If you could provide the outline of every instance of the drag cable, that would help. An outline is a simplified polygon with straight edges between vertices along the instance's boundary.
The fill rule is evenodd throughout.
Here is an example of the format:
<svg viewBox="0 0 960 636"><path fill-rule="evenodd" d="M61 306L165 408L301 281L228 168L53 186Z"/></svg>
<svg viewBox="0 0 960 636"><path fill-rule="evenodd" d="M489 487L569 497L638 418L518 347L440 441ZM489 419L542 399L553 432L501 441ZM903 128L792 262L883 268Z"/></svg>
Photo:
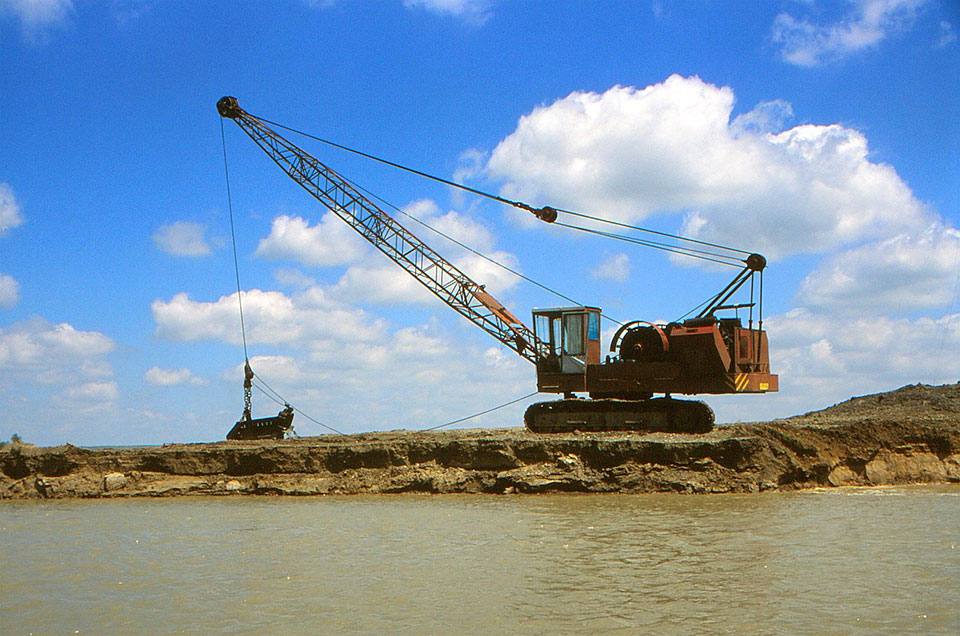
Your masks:
<svg viewBox="0 0 960 636"><path fill-rule="evenodd" d="M445 427L472 419L514 404L534 396L537 395L538 391L529 394L483 411L476 413L472 415L455 420L442 424L419 430L424 431L430 431Z"/></svg>
<svg viewBox="0 0 960 636"><path fill-rule="evenodd" d="M253 382L253 386L262 392L267 397L281 406L288 406L294 410L297 413L314 423L330 431L340 435L345 435L347 434L321 422L307 414L297 407L291 405L280 396L276 394L281 398L279 399L268 393L257 381ZM261 384L267 385L258 376L257 378Z"/></svg>

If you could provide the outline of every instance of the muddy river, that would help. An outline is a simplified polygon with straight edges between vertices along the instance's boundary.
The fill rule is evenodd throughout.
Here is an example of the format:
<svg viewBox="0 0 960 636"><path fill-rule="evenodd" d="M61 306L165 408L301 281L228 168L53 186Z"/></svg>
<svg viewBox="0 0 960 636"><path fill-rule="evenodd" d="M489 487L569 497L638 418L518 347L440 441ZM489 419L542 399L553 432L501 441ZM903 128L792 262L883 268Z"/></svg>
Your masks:
<svg viewBox="0 0 960 636"><path fill-rule="evenodd" d="M568 633L819 633L842 634L960 633L960 488L954 486L820 490L746 495L373 496L294 498L260 497L34 501L0 501L0 631L4 634L53 634Z"/></svg>

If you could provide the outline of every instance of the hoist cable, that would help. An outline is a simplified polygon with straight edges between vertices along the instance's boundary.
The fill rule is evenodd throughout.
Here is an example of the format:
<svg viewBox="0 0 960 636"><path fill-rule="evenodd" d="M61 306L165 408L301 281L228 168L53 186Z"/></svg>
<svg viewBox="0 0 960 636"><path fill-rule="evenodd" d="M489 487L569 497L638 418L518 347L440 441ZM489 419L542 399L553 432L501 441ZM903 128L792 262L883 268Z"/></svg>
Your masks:
<svg viewBox="0 0 960 636"><path fill-rule="evenodd" d="M674 239L738 253L746 255L750 255L752 252L705 241L659 231L598 217L564 209L556 208L558 212L562 212L570 215L638 231Z"/></svg>
<svg viewBox="0 0 960 636"><path fill-rule="evenodd" d="M310 416L297 407L291 406L294 411L312 422L324 428L337 434L346 436L347 434L321 422Z"/></svg>
<svg viewBox="0 0 960 636"><path fill-rule="evenodd" d="M692 247L677 245L620 234L596 230L598 233L603 232L603 236L626 241L657 249L661 249L695 257L699 255L723 259L739 267L746 261L738 257L709 250L699 249ZM582 230L588 230L593 229L561 223L554 223L566 227ZM610 222L610 224L622 227L627 227L643 230L617 222ZM607 221L594 217L585 217L595 220ZM585 216L577 214L575 216Z"/></svg>
<svg viewBox="0 0 960 636"><path fill-rule="evenodd" d="M529 394L472 415L455 420L442 424L419 430L426 431L430 431L449 426L478 417L522 401L538 394L536 391Z"/></svg>
<svg viewBox="0 0 960 636"><path fill-rule="evenodd" d="M733 262L730 260L721 260L729 257L713 254L709 256L705 255L710 253L670 246L663 244L627 236L611 233L580 226L572 225L558 221L553 224L555 225L600 236L644 246L664 251L719 264L729 266L740 268L739 262Z"/></svg>
<svg viewBox="0 0 960 636"><path fill-rule="evenodd" d="M350 183L356 187L377 199L384 204L470 252L515 275L555 295L575 304L582 304L533 280L432 227L355 183ZM223 119L221 118L221 135L230 217L233 252L241 321L241 328L245 359L248 361L248 356L243 315L235 228L230 190ZM446 183L453 186L515 206L514 202L420 172L320 139L267 120L261 120L284 129L342 148L395 167ZM259 376L255 375L250 384L271 400L283 406L288 406L303 417L328 430L341 435L346 434L312 417L297 407L293 406ZM511 405L534 396L538 392L534 392L475 414L422 430L430 431L467 421Z"/></svg>
<svg viewBox="0 0 960 636"><path fill-rule="evenodd" d="M242 304L242 290L239 274L239 262L236 244L236 236L228 167L224 125L221 117L221 136L231 232L232 244L240 314L242 338L245 360L249 363ZM576 302L490 258L423 222L356 184L353 185L373 196L385 204L463 248L528 281L571 302ZM280 393L275 390L258 374L251 381L251 385L272 401L282 406L288 406L301 416L323 428L340 435L347 434L314 418L297 407L291 405ZM433 430L475 418L536 395L536 391L528 395L481 412L424 430Z"/></svg>
<svg viewBox="0 0 960 636"><path fill-rule="evenodd" d="M680 322L684 320L687 316L700 309L709 303L716 296L714 295L707 299L688 311L684 314L678 318L676 322Z"/></svg>
<svg viewBox="0 0 960 636"><path fill-rule="evenodd" d="M337 143L284 125L270 120L254 116L247 113L248 116L259 121L317 141L325 144L372 160L413 174L499 202L516 207L524 207L520 203L455 182L396 163Z"/></svg>
<svg viewBox="0 0 960 636"><path fill-rule="evenodd" d="M274 121L247 114L263 123L278 127L288 131L319 142L383 164L401 170L492 200L525 210L532 211L533 207L527 204L509 199L409 167L311 134L282 124ZM558 208L553 208L557 211L582 218L677 240L729 251L745 255L751 255L748 251L701 240L627 224L580 212ZM691 255L684 252L676 252L680 254Z"/></svg>
<svg viewBox="0 0 960 636"><path fill-rule="evenodd" d="M241 331L245 361L249 364L249 360L245 330L245 324L242 303L242 291L239 273L239 263L236 240L235 226L232 203L223 118L220 121L222 146L228 203L235 274L236 279L241 326ZM339 434L343 433L313 418L296 407L291 406L282 396L268 385L258 374L252 381L252 385L273 401L283 406L290 406L299 414L322 427Z"/></svg>
<svg viewBox="0 0 960 636"><path fill-rule="evenodd" d="M420 225L475 255L527 282L577 306L585 305L511 268L463 243L455 238L433 227L371 191L351 180L341 176L346 181L359 190L400 214L409 218ZM617 324L622 325L620 321L608 316L604 315L606 319Z"/></svg>
<svg viewBox="0 0 960 636"><path fill-rule="evenodd" d="M501 409L537 395L536 391L529 394L499 405L471 415L442 424L419 430L424 431L432 431L466 421L495 411ZM278 404L284 406L289 406L287 402L258 377L256 381L252 385L267 397ZM335 433L342 435L346 434L313 418L298 408L292 407L294 411L311 421ZM279 397L272 396L266 389L268 389Z"/></svg>
<svg viewBox="0 0 960 636"><path fill-rule="evenodd" d="M243 347L245 360L249 360L248 356L242 302L242 297L236 241L236 236L233 211L228 167L223 118L220 118L221 135L228 204L232 243L238 299Z"/></svg>

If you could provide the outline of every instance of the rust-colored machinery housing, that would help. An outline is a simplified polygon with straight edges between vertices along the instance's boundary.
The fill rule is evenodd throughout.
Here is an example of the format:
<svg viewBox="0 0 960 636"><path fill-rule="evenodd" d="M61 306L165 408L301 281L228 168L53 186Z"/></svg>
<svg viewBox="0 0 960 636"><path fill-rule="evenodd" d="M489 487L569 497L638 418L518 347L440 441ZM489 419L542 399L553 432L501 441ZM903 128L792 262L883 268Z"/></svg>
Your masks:
<svg viewBox="0 0 960 636"><path fill-rule="evenodd" d="M764 330L743 327L739 318L717 318L713 315L662 325L636 321L621 326L612 338L609 355L602 359L599 329L601 310L592 306L534 310L534 330L537 337L547 343L550 353L537 361L537 384L539 392L564 394L563 407L534 405L526 414L528 428L545 432L574 428L581 430L621 430L625 428L703 432L712 427L712 412L702 403L666 399L650 400L654 394L703 394L764 393L778 391L778 376L770 373L768 341ZM593 401L606 402L609 413L627 412L623 417L611 415L615 421L605 421L597 415L602 409L573 398L578 393L587 393ZM642 404L647 407L642 418L637 407ZM633 403L632 410L622 402Z"/></svg>
<svg viewBox="0 0 960 636"><path fill-rule="evenodd" d="M542 324L541 317L562 323L567 327L536 334L549 342L553 353L537 362L538 391L569 394L586 393L592 398L645 399L656 393L698 394L759 393L778 391L778 377L770 373L768 342L765 331L743 327L739 318L700 318L665 325L631 324L623 327L614 335L610 351L619 355L601 360L599 332L590 330L589 325L599 320L600 309L584 307L534 311L535 325ZM560 343L551 338L558 332L561 336ZM578 333L574 331L579 324L585 325Z"/></svg>

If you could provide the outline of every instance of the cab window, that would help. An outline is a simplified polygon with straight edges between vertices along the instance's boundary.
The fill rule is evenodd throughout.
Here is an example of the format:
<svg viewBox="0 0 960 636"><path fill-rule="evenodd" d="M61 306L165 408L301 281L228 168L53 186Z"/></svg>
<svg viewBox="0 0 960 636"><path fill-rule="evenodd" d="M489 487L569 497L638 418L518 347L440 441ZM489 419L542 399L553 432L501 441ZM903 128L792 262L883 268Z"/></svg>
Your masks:
<svg viewBox="0 0 960 636"><path fill-rule="evenodd" d="M584 314L568 314L563 316L563 333L564 353L571 355L582 355L585 353L584 330Z"/></svg>
<svg viewBox="0 0 960 636"><path fill-rule="evenodd" d="M589 316L588 329L588 334L587 336L588 340L599 340L600 336L600 314L595 312L591 312L587 315Z"/></svg>

